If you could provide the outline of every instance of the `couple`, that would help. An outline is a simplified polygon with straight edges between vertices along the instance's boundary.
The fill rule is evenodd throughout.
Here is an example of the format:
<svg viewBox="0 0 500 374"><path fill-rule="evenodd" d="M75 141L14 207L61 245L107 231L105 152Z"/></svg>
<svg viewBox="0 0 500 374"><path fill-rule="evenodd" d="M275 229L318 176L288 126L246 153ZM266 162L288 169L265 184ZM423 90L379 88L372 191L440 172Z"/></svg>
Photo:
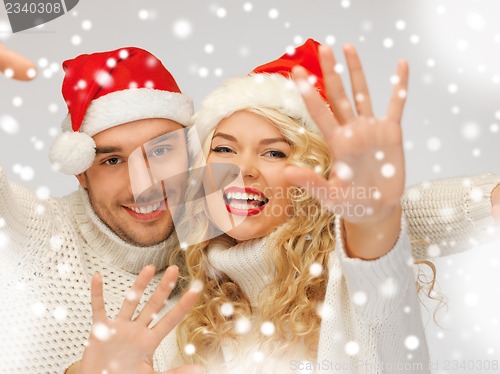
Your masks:
<svg viewBox="0 0 500 374"><path fill-rule="evenodd" d="M135 203L125 164L133 150L156 137L182 128L191 115L181 113L187 102L162 64L144 51L128 48L102 55L83 56L66 63L66 78L63 86L74 132L82 137L69 147L54 147L53 155L62 170L77 175L83 189L67 198L41 201L27 191L2 179L0 207L13 243L8 246L10 276L5 276L11 291L21 284L29 286L14 293L3 290L11 307L2 307L2 321L17 340L6 348L4 364L11 371L57 371L78 359L91 323L87 289L90 276L97 270L103 275L107 313L116 320L106 319L98 275L93 278L93 311L94 327L83 362L98 363L112 343L122 344L122 333L130 331L146 345L130 351L133 355L143 352L142 361L122 350L116 364L125 366L107 371L128 369L137 372L127 360L153 366L153 352L157 370L168 370L177 356L180 364L192 361L241 373L248 365L261 373L269 366L294 370L292 362L328 360L332 363L426 362L426 347L419 315L412 269L408 265L410 250L404 228L400 229L401 213L399 203L404 184L404 167L399 124L406 90L406 63L399 63L400 82L395 88L386 120L374 119L364 77L355 50L346 48L359 118L347 103L341 81L333 72L334 58L323 46L319 49L324 75L319 67L317 46L311 40L293 54L256 69L256 76L234 80L209 96L193 121L206 151L195 163L206 155L208 163L231 163L239 166L245 187L252 187L250 200L233 186L220 201L207 199L206 212L186 211L197 236L212 222L228 234L188 249L185 255L189 276L202 281L204 287L193 310L196 297L191 291L152 330L147 327L169 293L178 270L155 273L152 267L144 268L128 295L140 295L152 277L144 298L149 301L137 319L130 321L139 299L128 296L121 306L129 284L147 263L163 270L169 261L167 257L178 248L169 211ZM444 219L437 213L432 224L421 217L434 211L423 209L434 187L418 189L424 200L407 198L404 203L411 208L408 219L414 239L421 239L414 255L425 259L427 243L456 240L459 245L447 251L457 251L467 244L454 235L468 225L466 189L458 180L435 185L438 192L453 185L461 187L461 192L443 204L460 206L455 219L446 222L451 231L433 232L432 227ZM334 201L325 191L349 188L353 182L356 188L378 188L378 200ZM345 215L333 226L335 210L350 204L363 205L370 216ZM288 78L292 65L304 65L316 78L310 78L304 70L296 69L294 75L314 122ZM492 176L472 180L488 197L497 183ZM230 218L246 212L260 211L247 217L238 227L227 227ZM471 204L486 217L489 199ZM93 78L97 67L106 74L97 86ZM107 335L110 326L120 323L128 327ZM333 116L312 85L328 98ZM162 338L188 313L176 332ZM408 336L421 345L403 345ZM17 301L17 311L30 310L26 315L15 312L12 304ZM313 205L319 206L312 218L309 214ZM379 297L379 288L385 289L386 297ZM268 207L282 214L267 214ZM95 146L96 155L86 152ZM272 194L284 190L290 195ZM86 67L89 76L81 77Z"/></svg>

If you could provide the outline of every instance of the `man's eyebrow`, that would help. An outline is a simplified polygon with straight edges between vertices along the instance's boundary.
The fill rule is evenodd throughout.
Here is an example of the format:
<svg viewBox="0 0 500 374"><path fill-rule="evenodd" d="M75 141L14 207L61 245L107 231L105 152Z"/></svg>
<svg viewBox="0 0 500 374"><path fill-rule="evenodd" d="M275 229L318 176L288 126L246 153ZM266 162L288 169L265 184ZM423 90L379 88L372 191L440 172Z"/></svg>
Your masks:
<svg viewBox="0 0 500 374"><path fill-rule="evenodd" d="M105 146L103 147L97 147L96 150L96 154L103 154L114 153L118 153L123 151L122 148L118 147L109 146Z"/></svg>
<svg viewBox="0 0 500 374"><path fill-rule="evenodd" d="M150 145L152 145L168 140L174 140L179 138L179 131L185 131L182 129L180 130L172 131L155 137L150 140L144 144Z"/></svg>
<svg viewBox="0 0 500 374"><path fill-rule="evenodd" d="M179 138L179 134L178 131L184 131L182 130L175 130L177 131L172 131L159 135L154 136L151 140L146 141L145 144L152 145L159 143L166 140L175 139ZM103 146L96 148L96 154L101 154L118 153L123 152L123 148L116 146Z"/></svg>

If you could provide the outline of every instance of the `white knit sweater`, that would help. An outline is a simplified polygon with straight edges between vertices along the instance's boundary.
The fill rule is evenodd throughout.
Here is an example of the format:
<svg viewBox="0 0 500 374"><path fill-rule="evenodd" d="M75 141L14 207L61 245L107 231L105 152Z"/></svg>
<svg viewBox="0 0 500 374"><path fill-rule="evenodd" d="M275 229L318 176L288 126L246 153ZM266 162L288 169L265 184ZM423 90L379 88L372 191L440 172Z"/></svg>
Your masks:
<svg viewBox="0 0 500 374"><path fill-rule="evenodd" d="M170 250L176 243L175 235L160 245L149 247L136 247L125 242L115 235L95 214L83 189L64 198L41 200L32 192L13 183L9 183L0 168L0 373L61 373L72 363L80 359L91 325L91 315L89 286L92 275L98 270L104 278L104 295L108 316L114 318L122 304L125 295L140 270L147 264L153 264L160 270L166 267ZM155 355L155 367L165 371L177 347L174 334L170 334L161 344ZM159 271L149 287L145 299L149 298L164 271Z"/></svg>
<svg viewBox="0 0 500 374"><path fill-rule="evenodd" d="M322 313L318 358L313 362L307 362L305 346L299 347L288 351L277 359L266 356L266 352L259 351L258 337L253 333L253 340L247 341L237 348L229 343L222 348L227 367L224 373L295 373L313 369L318 373L382 373L398 373L407 365L422 365L421 373L428 373L428 352L418 304L410 245L405 225L395 246L388 254L374 261L364 261L346 257L339 220L337 221L336 240L336 249L330 257L328 265L328 283ZM266 261L266 238L249 241L230 247L227 240L220 238L211 242L208 258L211 265L217 270L225 273L238 284L248 297L254 310L258 309L258 296L273 276L273 270ZM407 348L405 339L418 342L418 346ZM262 366L256 370L256 358ZM255 329L264 321L257 321Z"/></svg>
<svg viewBox="0 0 500 374"><path fill-rule="evenodd" d="M81 357L91 324L89 281L94 271L100 271L104 278L104 289L108 315L112 318L116 315L127 291L142 267L152 262L161 270L166 266L169 250L177 242L174 237L161 245L145 248L132 246L119 239L95 214L84 191L80 190L64 198L43 200L31 191L8 181L0 169L0 373L60 373L67 366ZM427 239L427 243L436 243L442 247L441 255L467 249L470 245L469 237L480 238L490 224L490 206L489 197L493 188L500 180L498 176L487 175L471 179L470 185L464 185L461 178L432 183L428 188L419 187L423 199L406 199L402 204L408 212L407 221L413 238ZM155 356L155 365L160 371L168 368L178 348L172 332L162 343ZM416 257L425 257L428 244L422 244L417 250ZM484 199L475 201L468 195L477 188ZM161 276L162 272L156 275L146 295L151 293ZM452 212L453 219L442 220L442 211Z"/></svg>

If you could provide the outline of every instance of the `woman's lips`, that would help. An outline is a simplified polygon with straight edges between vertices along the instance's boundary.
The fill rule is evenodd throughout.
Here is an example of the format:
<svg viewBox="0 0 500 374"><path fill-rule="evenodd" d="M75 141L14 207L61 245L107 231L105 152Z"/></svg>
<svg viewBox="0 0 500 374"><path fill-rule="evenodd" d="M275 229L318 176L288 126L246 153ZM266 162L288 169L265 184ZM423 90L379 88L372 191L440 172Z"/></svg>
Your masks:
<svg viewBox="0 0 500 374"><path fill-rule="evenodd" d="M262 192L254 188L246 187L244 188L233 186L224 189L224 198L226 205L226 209L232 214L242 216L252 216L261 212L265 207L269 200Z"/></svg>

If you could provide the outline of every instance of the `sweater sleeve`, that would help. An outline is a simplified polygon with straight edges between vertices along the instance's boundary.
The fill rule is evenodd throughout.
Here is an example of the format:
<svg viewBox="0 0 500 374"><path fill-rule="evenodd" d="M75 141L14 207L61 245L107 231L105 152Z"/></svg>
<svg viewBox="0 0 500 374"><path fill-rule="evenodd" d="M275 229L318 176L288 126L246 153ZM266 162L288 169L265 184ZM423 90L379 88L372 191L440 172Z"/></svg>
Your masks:
<svg viewBox="0 0 500 374"><path fill-rule="evenodd" d="M38 262L50 248L49 241L53 233L57 233L57 226L62 218L56 199L50 199L38 198L34 192L24 187L9 181L0 166L0 235L7 237L7 245L0 258L5 263L6 259L11 259L13 265L21 260L25 269L34 269L38 266Z"/></svg>
<svg viewBox="0 0 500 374"><path fill-rule="evenodd" d="M318 355L318 373L398 373L402 372L429 373L429 355L419 308L410 244L404 219L400 235L394 247L384 256L372 261L350 258L346 254L340 219L336 221L336 248L329 260L329 278L323 308Z"/></svg>
<svg viewBox="0 0 500 374"><path fill-rule="evenodd" d="M491 194L493 190L500 182L500 176L490 173L468 178L464 177L444 179L415 185L407 189L402 199L402 204L408 224L410 237L412 241L413 255L417 258L422 259L439 256L444 256L464 251L473 246L495 239L495 224L491 214Z"/></svg>
<svg viewBox="0 0 500 374"><path fill-rule="evenodd" d="M36 206L39 202L34 193L23 187L9 181L5 175L3 170L0 166L0 218L4 219L6 224L10 227L24 228L28 226L32 216L36 213Z"/></svg>

